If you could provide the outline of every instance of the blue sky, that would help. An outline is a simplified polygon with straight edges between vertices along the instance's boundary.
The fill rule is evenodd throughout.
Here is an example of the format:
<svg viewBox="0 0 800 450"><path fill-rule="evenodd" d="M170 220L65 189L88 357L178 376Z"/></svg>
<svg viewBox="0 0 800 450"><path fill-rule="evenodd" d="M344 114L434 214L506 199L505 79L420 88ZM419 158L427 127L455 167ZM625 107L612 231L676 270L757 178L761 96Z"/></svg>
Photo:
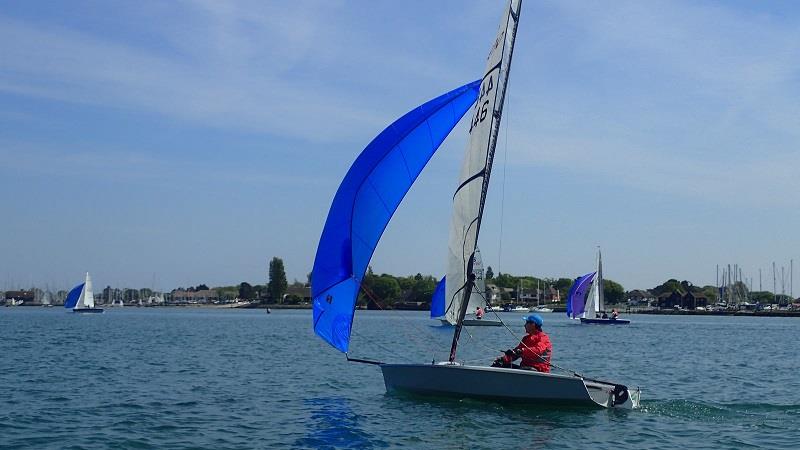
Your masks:
<svg viewBox="0 0 800 450"><path fill-rule="evenodd" d="M334 190L361 149L391 121L426 100L480 76L503 7L499 1L375 2L316 1L224 3L210 0L170 2L7 2L0 6L0 235L0 286L40 284L68 287L90 270L97 285L170 287L265 282L268 259L283 257L289 278L306 279ZM630 289L652 287L670 277L713 285L716 264L739 263L758 285L758 268L766 269L800 258L797 235L800 152L800 8L793 2L526 1L523 6L508 95L480 244L486 264L506 273L573 277L593 269L596 245L603 247L605 275ZM444 274L450 201L466 143L466 128L459 126L432 159L389 225L371 263L377 272Z"/></svg>

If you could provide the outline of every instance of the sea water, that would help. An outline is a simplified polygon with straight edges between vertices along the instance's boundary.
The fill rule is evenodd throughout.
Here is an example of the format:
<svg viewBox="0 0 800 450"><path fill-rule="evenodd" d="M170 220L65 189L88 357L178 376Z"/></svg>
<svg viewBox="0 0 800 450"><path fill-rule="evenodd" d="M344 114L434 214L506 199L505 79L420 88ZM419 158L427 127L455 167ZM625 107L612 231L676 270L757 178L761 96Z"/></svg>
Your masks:
<svg viewBox="0 0 800 450"><path fill-rule="evenodd" d="M629 315L630 326L591 326L575 324L562 314L542 314L554 347L553 363L584 375L642 388L642 407L635 411L549 408L464 399L422 397L386 393L379 367L351 362L312 333L310 310L229 310L205 308L112 308L100 315L77 315L58 308L0 308L0 448L177 448L508 448L799 448L800 442L800 380L796 348L800 318ZM350 356L390 362L427 362L447 359L453 330L429 319L426 312L357 311ZM459 348L459 360L487 365L504 349L515 346L523 331L522 313L499 313L509 327L465 328Z"/></svg>

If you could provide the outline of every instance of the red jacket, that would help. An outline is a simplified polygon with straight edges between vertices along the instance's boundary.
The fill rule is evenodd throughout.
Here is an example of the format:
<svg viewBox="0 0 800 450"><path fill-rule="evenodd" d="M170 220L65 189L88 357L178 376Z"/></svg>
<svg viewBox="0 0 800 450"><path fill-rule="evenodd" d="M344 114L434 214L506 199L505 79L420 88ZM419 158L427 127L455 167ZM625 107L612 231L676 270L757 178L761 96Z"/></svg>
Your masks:
<svg viewBox="0 0 800 450"><path fill-rule="evenodd" d="M532 334L526 335L515 349L522 356L521 367L531 367L540 372L550 372L550 368L549 364L552 356L552 345L548 335L542 331L537 331Z"/></svg>

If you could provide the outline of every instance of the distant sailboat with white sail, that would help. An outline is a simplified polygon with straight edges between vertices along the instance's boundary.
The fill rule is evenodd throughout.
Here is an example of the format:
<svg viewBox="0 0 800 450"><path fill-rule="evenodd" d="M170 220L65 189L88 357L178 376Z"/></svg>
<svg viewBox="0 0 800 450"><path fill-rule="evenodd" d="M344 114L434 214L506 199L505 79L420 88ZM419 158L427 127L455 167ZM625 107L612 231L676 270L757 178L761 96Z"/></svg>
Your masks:
<svg viewBox="0 0 800 450"><path fill-rule="evenodd" d="M95 307L94 297L92 289L92 282L89 273L87 272L85 277L85 281L75 287L70 291L64 304L64 308L71 309L76 313L102 313L104 309Z"/></svg>

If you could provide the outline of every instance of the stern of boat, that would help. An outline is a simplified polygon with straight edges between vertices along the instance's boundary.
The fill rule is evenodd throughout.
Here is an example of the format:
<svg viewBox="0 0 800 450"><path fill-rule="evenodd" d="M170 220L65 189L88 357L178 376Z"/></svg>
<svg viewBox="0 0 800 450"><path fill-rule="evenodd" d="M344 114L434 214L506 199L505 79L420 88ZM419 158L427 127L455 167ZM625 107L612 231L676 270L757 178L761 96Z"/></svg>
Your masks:
<svg viewBox="0 0 800 450"><path fill-rule="evenodd" d="M607 408L630 409L634 409L639 408L641 393L639 388L631 389L623 385L614 384L584 380L588 392L593 401Z"/></svg>

